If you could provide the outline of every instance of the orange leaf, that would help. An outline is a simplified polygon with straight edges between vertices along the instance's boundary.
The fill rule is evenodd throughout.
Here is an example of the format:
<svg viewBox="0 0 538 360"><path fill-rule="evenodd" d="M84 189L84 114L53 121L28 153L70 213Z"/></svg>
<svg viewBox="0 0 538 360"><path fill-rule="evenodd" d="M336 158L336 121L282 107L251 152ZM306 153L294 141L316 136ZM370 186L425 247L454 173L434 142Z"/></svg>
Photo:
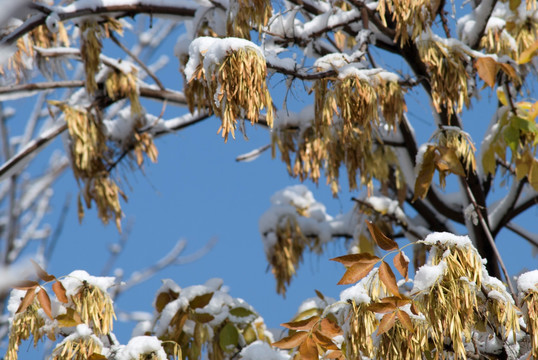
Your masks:
<svg viewBox="0 0 538 360"><path fill-rule="evenodd" d="M404 311L399 310L395 313L402 324L410 333L414 333L414 330L412 322L410 316Z"/></svg>
<svg viewBox="0 0 538 360"><path fill-rule="evenodd" d="M285 337L280 340L271 344L274 346L283 349L291 349L296 347L303 343L308 335L308 332L302 331L293 334L289 336Z"/></svg>
<svg viewBox="0 0 538 360"><path fill-rule="evenodd" d="M378 313L387 313L395 310L397 306L393 303L386 302L388 303L375 303L368 306L368 310Z"/></svg>
<svg viewBox="0 0 538 360"><path fill-rule="evenodd" d="M382 249L388 251L398 249L398 244L393 240L384 235L378 227L370 221L367 220L366 223L369 231L372 237L378 246Z"/></svg>
<svg viewBox="0 0 538 360"><path fill-rule="evenodd" d="M342 335L342 331L338 324L328 318L324 318L321 322L321 333L330 338L332 338L338 335Z"/></svg>
<svg viewBox="0 0 538 360"><path fill-rule="evenodd" d="M299 350L300 355L302 360L318 360L319 358L317 346L313 339L311 337L307 337L305 341L300 345Z"/></svg>
<svg viewBox="0 0 538 360"><path fill-rule="evenodd" d="M377 263L380 259L379 257L372 255L368 253L362 253L358 254L350 254L330 259L331 261L335 261L340 263L347 267L349 267L357 263Z"/></svg>
<svg viewBox="0 0 538 360"><path fill-rule="evenodd" d="M366 276L374 267L375 263L369 263L365 264L361 263L357 263L348 268L343 276L338 283L338 285L342 285L353 284L357 282Z"/></svg>
<svg viewBox="0 0 538 360"><path fill-rule="evenodd" d="M340 359L344 360L345 358L341 350L334 350L329 353L324 355L324 358L329 359Z"/></svg>
<svg viewBox="0 0 538 360"><path fill-rule="evenodd" d="M39 284L38 282L29 280L25 280L23 281L17 282L17 284L12 287L19 290L24 290L35 289Z"/></svg>
<svg viewBox="0 0 538 360"><path fill-rule="evenodd" d="M392 312L385 315L383 317L380 323L377 331L377 335L379 336L392 328L395 322L396 317L396 313Z"/></svg>
<svg viewBox="0 0 538 360"><path fill-rule="evenodd" d="M68 303L68 299L66 295L66 290L61 282L57 281L53 283L52 288L52 289L56 296L59 301L63 303Z"/></svg>
<svg viewBox="0 0 538 360"><path fill-rule="evenodd" d="M302 320L285 323L281 324L281 326L294 330L309 330L320 320L319 316L312 316L312 317Z"/></svg>
<svg viewBox="0 0 538 360"><path fill-rule="evenodd" d="M506 63L499 63L501 69L513 79L517 79L517 74L515 70L510 64Z"/></svg>
<svg viewBox="0 0 538 360"><path fill-rule="evenodd" d="M436 146L429 145L422 158L422 162L420 166L419 172L416 178L413 200L414 201L419 198L424 198L428 192L432 181L435 170Z"/></svg>
<svg viewBox="0 0 538 360"><path fill-rule="evenodd" d="M379 277L380 279L387 288L392 294L397 296L400 295L395 276L390 267L385 261L383 261L379 269Z"/></svg>
<svg viewBox="0 0 538 360"><path fill-rule="evenodd" d="M15 313L17 314L25 311L32 303L34 299L36 294L35 292L35 288L31 288L29 289L28 289L25 295Z"/></svg>
<svg viewBox="0 0 538 360"><path fill-rule="evenodd" d="M40 279L46 282L51 282L49 281L55 280L55 276L49 274L37 263L33 260L30 260L32 263L35 269L37 274Z"/></svg>
<svg viewBox="0 0 538 360"><path fill-rule="evenodd" d="M407 282L408 276L408 272L409 262L401 251L393 258L393 262L395 267L398 271L406 280Z"/></svg>
<svg viewBox="0 0 538 360"><path fill-rule="evenodd" d="M46 291L42 288L38 291L37 296L38 300L42 308L47 315L52 319L51 307L51 303L50 298Z"/></svg>
<svg viewBox="0 0 538 360"><path fill-rule="evenodd" d="M414 315L418 315L419 313L418 309L416 307L414 302L412 303L411 304L411 311Z"/></svg>
<svg viewBox="0 0 538 360"><path fill-rule="evenodd" d="M493 58L489 57L481 57L476 60L475 64L475 68L476 68L479 76L484 82L492 88L496 87L495 86L496 80L496 76L499 69L497 63Z"/></svg>

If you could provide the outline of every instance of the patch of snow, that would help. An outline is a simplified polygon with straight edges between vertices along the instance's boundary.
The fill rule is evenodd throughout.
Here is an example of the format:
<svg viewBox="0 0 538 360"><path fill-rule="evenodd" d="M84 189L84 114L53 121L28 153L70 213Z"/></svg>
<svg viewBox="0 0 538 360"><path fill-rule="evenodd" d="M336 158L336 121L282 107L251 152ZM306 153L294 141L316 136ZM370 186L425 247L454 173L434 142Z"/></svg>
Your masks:
<svg viewBox="0 0 538 360"><path fill-rule="evenodd" d="M471 247L472 247L472 242L468 236L461 236L446 232L435 232L428 235L422 242L427 245L436 245L441 244L450 247L457 247L461 249L465 249Z"/></svg>
<svg viewBox="0 0 538 360"><path fill-rule="evenodd" d="M135 359L144 358L144 355L155 354L157 359L162 360L167 360L167 355L162 347L161 342L157 337L153 336L138 336L131 339L126 346L123 347L118 353L115 358L117 360L128 360Z"/></svg>
<svg viewBox="0 0 538 360"><path fill-rule="evenodd" d="M427 290L428 289L435 285L437 281L441 279L447 267L445 262L441 261L438 265L429 265L427 264L420 267L416 272L413 284L412 294Z"/></svg>
<svg viewBox="0 0 538 360"><path fill-rule="evenodd" d="M241 360L288 360L292 357L284 351L277 349L272 348L269 344L260 340L257 340L242 349L240 353Z"/></svg>
<svg viewBox="0 0 538 360"><path fill-rule="evenodd" d="M538 270L534 270L522 274L518 277L517 282L517 287L519 292L522 293L538 292Z"/></svg>
<svg viewBox="0 0 538 360"><path fill-rule="evenodd" d="M76 294L81 286L82 286L84 281L100 289L104 293L106 293L108 288L114 285L115 281L115 277L97 277L89 275L86 271L82 270L75 270L61 280L62 285L66 288L66 295L68 298Z"/></svg>

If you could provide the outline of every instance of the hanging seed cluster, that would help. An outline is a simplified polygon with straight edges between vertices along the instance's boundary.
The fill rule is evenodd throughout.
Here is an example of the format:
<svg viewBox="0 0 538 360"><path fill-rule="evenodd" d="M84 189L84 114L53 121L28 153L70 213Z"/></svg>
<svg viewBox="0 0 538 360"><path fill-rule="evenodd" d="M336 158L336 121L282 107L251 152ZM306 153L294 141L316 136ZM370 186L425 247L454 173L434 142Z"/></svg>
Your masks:
<svg viewBox="0 0 538 360"><path fill-rule="evenodd" d="M81 37L81 44L80 51L86 75L86 89L89 94L94 94L98 87L95 76L99 69L102 46L101 39L104 37L109 37L109 31L116 31L122 34L122 24L116 19L108 18L106 23L99 24L95 21L85 21L80 25Z"/></svg>
<svg viewBox="0 0 538 360"><path fill-rule="evenodd" d="M131 105L131 112L134 116L142 113L142 107L140 103L137 81L137 69L132 68L130 72L126 74L117 69L110 72L105 81L105 87L107 95L113 100L128 98Z"/></svg>
<svg viewBox="0 0 538 360"><path fill-rule="evenodd" d="M52 360L74 360L101 359L105 357L101 355L102 345L99 340L92 335L87 336L82 336L72 339L67 338L55 348L52 354Z"/></svg>
<svg viewBox="0 0 538 360"><path fill-rule="evenodd" d="M58 32L56 33L51 32L45 25L42 25L37 27L24 36L18 39L16 43L16 52L7 60L7 69L14 72L18 83L21 81L24 75L24 70L28 67L24 64L27 62L25 58L33 58L37 55L34 47L46 48L57 47L70 47L70 41L65 28L62 22L58 22ZM2 64L0 65L0 75L6 75Z"/></svg>
<svg viewBox="0 0 538 360"><path fill-rule="evenodd" d="M40 307L36 299L24 312L16 314L11 324L8 347L5 357L6 360L18 360L18 355L19 347L23 339L26 340L33 336L34 346L35 347L43 335L42 328L45 324L43 317L39 315L38 311Z"/></svg>
<svg viewBox="0 0 538 360"><path fill-rule="evenodd" d="M291 279L296 272L297 265L302 261L303 253L309 241L303 233L296 219L293 215L286 215L279 220L276 230L276 235L277 239L271 255L268 259L273 274L277 282L277 293L285 295L287 286L291 283Z"/></svg>
<svg viewBox="0 0 538 360"><path fill-rule="evenodd" d="M246 47L231 51L223 58L221 63L209 65L209 74L203 67L203 54L199 54L200 58L199 64L191 79L186 83L185 90L190 111L209 109L222 120L219 132L226 142L230 133L235 139L235 131L237 127L237 120L243 118L250 120L252 124L258 121L262 109L267 108L266 119L268 125L272 127L273 115L272 100L266 84L266 63L262 56L255 49Z"/></svg>
<svg viewBox="0 0 538 360"><path fill-rule="evenodd" d="M280 129L274 132L272 138L273 148L278 147L291 175L297 176L302 180L309 178L318 183L323 168L334 195L339 191L338 181L341 165L345 164L350 189L358 188L357 173L360 172L360 183L372 188L374 178L382 181L387 180L391 168L397 164L397 159L389 148L375 146L375 142L382 142L376 132L376 128L382 125L381 118L389 128L394 129L406 108L402 89L396 81L389 81L374 73L370 76L355 73L344 77L319 79L314 85L313 90L315 94L315 117L310 128L301 131L290 129ZM292 163L292 152L296 157Z"/></svg>
<svg viewBox="0 0 538 360"><path fill-rule="evenodd" d="M527 330L531 336L532 351L531 351L533 358L538 358L538 293L535 286L535 289L530 289L524 293L521 303L522 303L522 311L524 314L525 321L527 328Z"/></svg>
<svg viewBox="0 0 538 360"><path fill-rule="evenodd" d="M272 14L272 8L271 1L265 0L236 0L231 2L231 6L227 16L227 37L237 37L246 39L250 39L250 32L254 27L259 33L263 27L266 26Z"/></svg>
<svg viewBox="0 0 538 360"><path fill-rule="evenodd" d="M386 332L381 335L378 346L376 348L376 353L375 358L379 359L394 360L407 360L422 359L428 343L428 328L426 322L422 319L407 313L404 309L398 310L399 314L404 314L410 319L410 323L405 327L401 321L396 321L392 327Z"/></svg>
<svg viewBox="0 0 538 360"><path fill-rule="evenodd" d="M122 214L119 197L124 196L118 186L110 177L107 167L107 158L109 151L104 134L97 116L91 111L84 109L71 107L65 103L54 101L48 102L58 107L64 114L71 140L71 153L73 160L73 171L76 178L84 183L84 187L81 193L89 209L93 200L97 204L98 215L105 224L113 218L118 229L121 229L121 218ZM79 193L78 206L79 221L84 217L84 207Z"/></svg>
<svg viewBox="0 0 538 360"><path fill-rule="evenodd" d="M430 82L432 90L432 100L435 107L438 112L442 112L442 107L446 107L448 114L461 113L463 106L470 107L470 98L468 88L468 77L466 65L469 61L469 56L462 51L454 47L450 47L446 46L440 42L432 39L418 41L418 49L421 58L428 68L428 72L430 75Z"/></svg>
<svg viewBox="0 0 538 360"><path fill-rule="evenodd" d="M426 29L430 28L436 15L437 8L439 1L423 0L382 0L378 2L377 9L384 25L387 26L386 15L388 13L392 15L391 19L395 26L396 35L394 41L399 42L402 47L410 38L415 39Z"/></svg>
<svg viewBox="0 0 538 360"><path fill-rule="evenodd" d="M106 335L110 333L113 326L113 322L116 318L112 301L109 295L97 287L84 281L75 294L71 298L75 308L75 311L79 314L82 321L90 326L96 335Z"/></svg>

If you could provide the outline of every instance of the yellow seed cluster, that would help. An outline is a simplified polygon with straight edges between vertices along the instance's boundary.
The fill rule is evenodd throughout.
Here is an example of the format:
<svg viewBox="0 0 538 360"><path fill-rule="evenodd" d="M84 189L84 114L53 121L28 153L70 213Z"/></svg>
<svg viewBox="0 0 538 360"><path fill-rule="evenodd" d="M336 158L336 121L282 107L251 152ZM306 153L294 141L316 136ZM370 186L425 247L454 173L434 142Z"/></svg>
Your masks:
<svg viewBox="0 0 538 360"><path fill-rule="evenodd" d="M267 0L236 0L231 2L231 6L234 10L229 13L227 21L227 36L250 39L250 32L254 27L259 33L263 27L266 26L272 14L272 8L271 1Z"/></svg>
<svg viewBox="0 0 538 360"><path fill-rule="evenodd" d="M95 76L99 69L102 46L101 39L104 37L108 37L110 31L116 31L122 34L122 25L117 19L107 18L107 22L100 24L91 20L83 22L80 26L81 36L81 44L80 51L86 75L86 88L89 94L94 94L98 87Z"/></svg>
<svg viewBox="0 0 538 360"><path fill-rule="evenodd" d="M397 168L397 159L390 148L374 145L382 142L376 131L381 124L380 110L387 125L394 129L406 108L401 87L394 81L387 81L378 76L367 78L352 75L344 78L321 79L314 84L315 100L315 119L310 127L301 131L293 129L279 129L273 133L272 139L273 149L278 148L290 174L303 180L309 178L317 183L323 169L334 195L339 191L338 181L341 165L345 164L350 189L358 188L357 172L360 172L360 183L372 188L374 178L383 181L388 180L390 169ZM400 173L396 169L396 178L400 178ZM296 154L293 163L291 153Z"/></svg>
<svg viewBox="0 0 538 360"><path fill-rule="evenodd" d="M47 27L43 25L37 27L24 36L18 39L16 43L17 50L15 52L9 59L7 63L7 69L12 70L15 74L17 82L21 81L24 75L25 65L25 58L30 57L32 58L36 56L36 52L34 46L45 48L60 46L69 47L70 41L63 23L59 22L58 25L58 32L56 33L50 32ZM6 75L2 65L0 65L0 75Z"/></svg>
<svg viewBox="0 0 538 360"><path fill-rule="evenodd" d="M267 73L265 61L254 48L245 47L231 52L224 58L221 64L212 65L209 75L205 73L201 60L199 66L192 78L186 83L185 92L191 113L196 108L200 110L210 109L221 119L222 123L218 131L226 141L230 133L235 139L235 132L237 125L237 119L245 118L250 120L252 124L258 121L262 109L267 108L266 120L269 126L272 126L273 116L272 100L266 84L266 77Z"/></svg>
<svg viewBox="0 0 538 360"><path fill-rule="evenodd" d="M387 27L386 16L387 11L392 15L392 20L396 27L396 32L395 41L399 41L401 47L408 41L410 37L414 39L420 35L424 30L430 27L436 15L437 8L440 2L428 0L382 0L378 2L377 9L380 15L382 21Z"/></svg>
<svg viewBox="0 0 538 360"><path fill-rule="evenodd" d="M418 48L420 56L428 68L428 72L431 76L432 100L435 107L438 112L442 112L442 107L446 108L449 115L455 113L461 113L463 106L470 107L470 100L467 83L468 77L466 67L468 56L462 51L453 47L448 47L441 43L431 39L418 41Z"/></svg>
<svg viewBox="0 0 538 360"><path fill-rule="evenodd" d="M81 193L88 208L94 200L96 204L99 216L105 224L113 218L117 226L120 230L122 213L119 197L125 197L115 182L110 177L107 167L107 158L109 151L104 134L97 116L85 109L72 107L63 102L51 101L49 103L58 107L64 114L71 140L71 152L73 159L73 171L77 180L84 182L84 187ZM84 208L79 194L78 208L79 220L84 216Z"/></svg>
<svg viewBox="0 0 538 360"><path fill-rule="evenodd" d="M131 105L131 112L134 116L142 112L137 85L137 71L133 67L130 72L126 74L118 70L112 70L105 81L105 88L108 96L113 100L128 98Z"/></svg>
<svg viewBox="0 0 538 360"><path fill-rule="evenodd" d="M113 326L113 320L116 318L111 298L108 294L97 287L93 285L84 282L78 289L77 293L71 297L76 311L80 316L81 320L86 324L90 325L96 335L105 335L109 334Z"/></svg>
<svg viewBox="0 0 538 360"><path fill-rule="evenodd" d="M347 334L347 354L349 359L357 359L361 358L361 355L369 358L373 358L375 351L374 343L372 337L380 322L376 318L374 312L367 310L368 304L357 304L352 300L348 317L349 331Z"/></svg>
<svg viewBox="0 0 538 360"><path fill-rule="evenodd" d="M277 293L285 295L286 288L290 283L293 276L296 272L296 268L302 259L304 250L307 245L308 239L304 236L296 219L291 214L279 220L279 225L276 231L277 241L273 249L272 255L268 260L271 266L272 273L273 273L277 282Z"/></svg>
<svg viewBox="0 0 538 360"><path fill-rule="evenodd" d="M45 324L44 320L38 313L39 305L35 299L34 302L23 312L15 315L11 325L11 330L9 336L8 348L5 357L6 360L17 360L19 347L22 340L26 340L33 336L34 344L35 347L43 335L41 329Z"/></svg>
<svg viewBox="0 0 538 360"><path fill-rule="evenodd" d="M382 334L376 349L375 359L398 360L411 360L424 358L428 343L428 328L425 320L416 319L412 319L412 332L404 326L397 320L392 328L387 332Z"/></svg>
<svg viewBox="0 0 538 360"><path fill-rule="evenodd" d="M534 291L530 291L526 293L522 301L522 309L525 315L525 322L527 326L527 330L531 336L531 346L532 348L531 353L534 358L538 358L538 292Z"/></svg>
<svg viewBox="0 0 538 360"><path fill-rule="evenodd" d="M55 348L52 354L52 360L85 360L95 358L104 358L100 353L102 350L101 345L91 336L87 336L81 337L75 339L62 342Z"/></svg>

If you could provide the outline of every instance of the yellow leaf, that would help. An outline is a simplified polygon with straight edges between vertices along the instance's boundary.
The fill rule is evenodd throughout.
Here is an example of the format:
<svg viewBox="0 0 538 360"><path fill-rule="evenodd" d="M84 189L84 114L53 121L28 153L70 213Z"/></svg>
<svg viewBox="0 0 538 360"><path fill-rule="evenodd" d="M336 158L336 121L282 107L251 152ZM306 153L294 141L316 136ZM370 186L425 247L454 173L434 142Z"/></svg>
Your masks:
<svg viewBox="0 0 538 360"><path fill-rule="evenodd" d="M538 50L538 40L535 41L535 42L526 49L519 55L518 64L524 64L530 62L535 55L536 55L536 51Z"/></svg>
<svg viewBox="0 0 538 360"><path fill-rule="evenodd" d="M497 96L499 100L503 106L507 106L508 105L508 101L506 95L501 87L498 87L496 91L497 92Z"/></svg>
<svg viewBox="0 0 538 360"><path fill-rule="evenodd" d="M528 176L528 179L530 184L534 189L534 190L538 191L538 159L534 158L531 164Z"/></svg>
<svg viewBox="0 0 538 360"><path fill-rule="evenodd" d="M479 76L484 82L492 88L494 88L495 84L496 77L498 70L498 66L496 61L490 57L481 57L476 60L475 64L475 68L476 68Z"/></svg>

